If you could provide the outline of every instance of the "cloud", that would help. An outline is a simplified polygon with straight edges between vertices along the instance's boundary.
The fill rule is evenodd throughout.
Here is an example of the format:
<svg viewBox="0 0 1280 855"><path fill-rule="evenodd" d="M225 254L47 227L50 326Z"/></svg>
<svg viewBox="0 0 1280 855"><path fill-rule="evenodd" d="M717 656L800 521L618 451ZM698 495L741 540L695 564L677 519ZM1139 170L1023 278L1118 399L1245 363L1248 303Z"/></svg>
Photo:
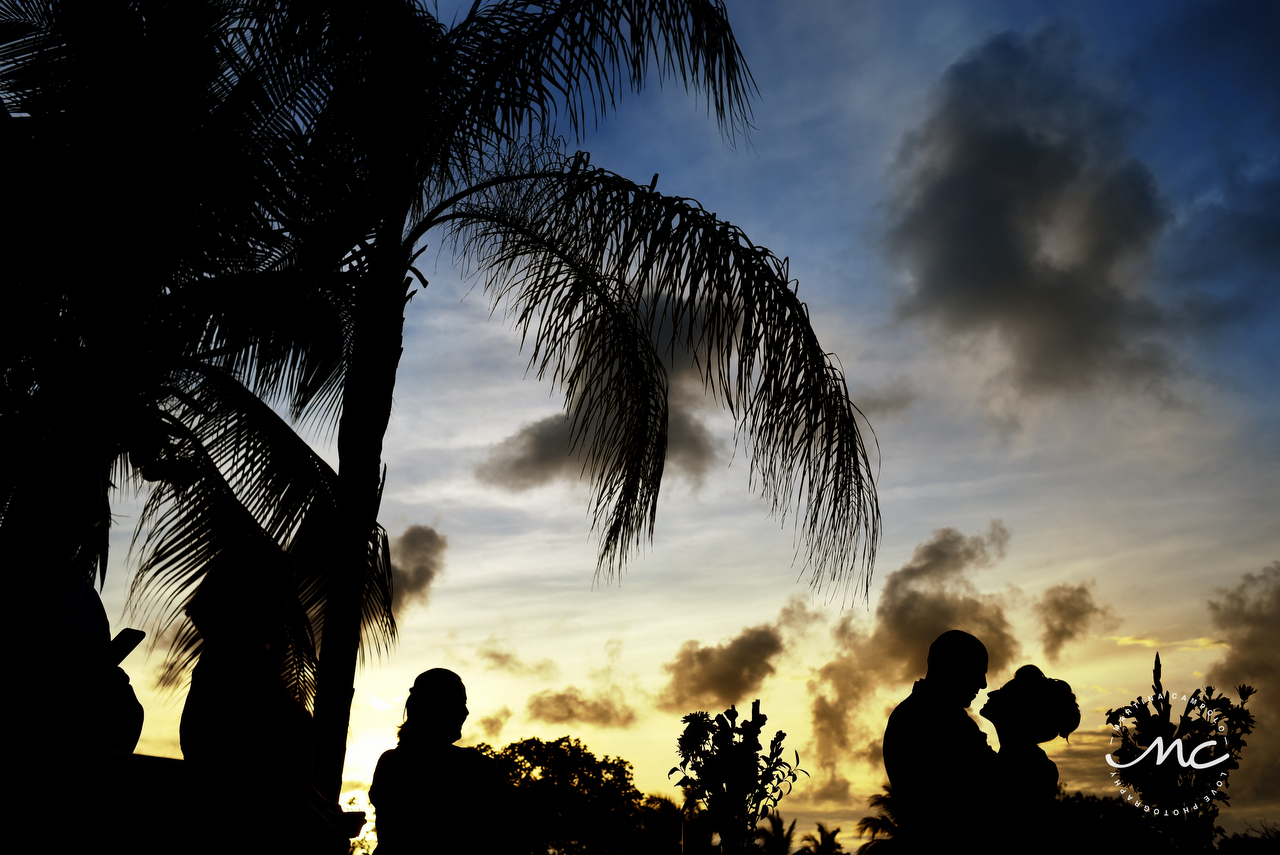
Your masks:
<svg viewBox="0 0 1280 855"><path fill-rule="evenodd" d="M533 719L555 724L576 722L605 727L627 728L636 721L636 712L625 702L620 689L615 688L610 691L589 696L575 686L571 686L561 691L546 690L528 698L528 714Z"/></svg>
<svg viewBox="0 0 1280 855"><path fill-rule="evenodd" d="M618 681L617 664L621 657L622 643L620 639L610 639L605 646L608 661L605 667L591 672L591 680L595 685L594 692L588 693L572 685L562 690L545 690L528 697L527 712L531 719L555 724L580 723L603 727L626 728L634 724L638 714L627 702L623 688Z"/></svg>
<svg viewBox="0 0 1280 855"><path fill-rule="evenodd" d="M665 710L687 712L693 709L718 711L745 699L759 690L765 678L776 672L772 661L785 650L784 633L802 631L820 618L800 597L793 597L782 610L776 622L743 629L736 637L718 645L703 646L698 640L687 640L681 646L674 659L661 667L671 677L658 699L658 707Z"/></svg>
<svg viewBox="0 0 1280 855"><path fill-rule="evenodd" d="M477 657L484 661L488 670L500 670L517 676L544 679L551 679L559 675L559 668L553 660L545 658L534 663L526 663L513 651L508 648L495 636L491 636L481 644L476 653Z"/></svg>
<svg viewBox="0 0 1280 855"><path fill-rule="evenodd" d="M493 446L488 456L475 470L477 478L483 482L512 491L521 491L544 485L557 478L577 480L584 471L583 463L570 453L570 423L564 415L557 414L524 425L513 435Z"/></svg>
<svg viewBox="0 0 1280 855"><path fill-rule="evenodd" d="M1133 112L1081 79L1077 69L1078 46L1069 29L1053 25L1027 39L1009 32L990 39L948 69L939 87L931 117L904 141L899 157L901 176L887 248L910 275L915 289L900 307L903 318L926 322L949 338L995 337L1009 350L1010 364L1003 376L1020 393L1078 392L1102 386L1162 390L1174 367L1161 338L1169 326L1165 313L1144 293L1146 261L1168 218L1148 168L1125 152Z"/></svg>
<svg viewBox="0 0 1280 855"><path fill-rule="evenodd" d="M1082 728L1072 733L1066 743L1057 743L1052 758L1059 771L1059 781L1069 792L1082 791L1109 796L1115 794L1114 779L1109 777L1110 767L1100 759L1114 749L1111 731L1103 725L1094 729Z"/></svg>
<svg viewBox="0 0 1280 855"><path fill-rule="evenodd" d="M565 414L555 414L524 425L515 433L493 446L485 460L476 467L476 476L482 482L514 492L525 491L558 480L576 482L589 472L582 455L571 452L571 422ZM685 477L694 484L699 484L712 465L724 456L722 445L705 425L700 414L715 404L705 393L700 375L692 364L681 364L675 368L668 368L668 423L666 471Z"/></svg>
<svg viewBox="0 0 1280 855"><path fill-rule="evenodd" d="M1118 646L1132 646L1136 645L1156 649L1176 649L1180 650L1197 649L1204 649L1227 646L1225 641L1220 638L1214 638L1202 637L1171 641L1166 641L1146 635L1136 636L1106 636L1105 638L1116 642Z"/></svg>
<svg viewBox="0 0 1280 855"><path fill-rule="evenodd" d="M1093 594L1094 582L1076 585L1062 584L1048 589L1042 598L1033 607L1043 626L1041 644L1049 661L1056 664L1065 645L1082 637L1092 625L1109 631L1114 629L1120 624L1110 606L1101 606L1096 603Z"/></svg>
<svg viewBox="0 0 1280 855"><path fill-rule="evenodd" d="M506 724L512 716L512 712L507 706L503 707L491 715L480 718L478 724L487 739L497 739Z"/></svg>
<svg viewBox="0 0 1280 855"><path fill-rule="evenodd" d="M427 603L431 587L444 569L444 554L448 546L448 539L430 526L420 525L410 525L403 533L391 542L391 565L393 584L392 612L398 617L406 607L415 602Z"/></svg>
<svg viewBox="0 0 1280 855"><path fill-rule="evenodd" d="M740 701L750 693L758 691L765 678L776 672L772 660L784 650L782 635L776 627L766 624L744 629L738 636L722 644L704 647L696 640L685 641L672 661L661 666L670 676L670 681L659 698L658 705L660 709L687 712L694 708L718 711Z"/></svg>
<svg viewBox="0 0 1280 855"><path fill-rule="evenodd" d="M855 404L868 417L885 417L900 414L908 409L917 398L917 394L904 377L898 377L888 384L880 387L870 387L858 390L854 397Z"/></svg>
<svg viewBox="0 0 1280 855"><path fill-rule="evenodd" d="M818 766L827 775L820 793L840 794L849 784L837 771L839 763L853 758L878 763L881 734L855 724L855 716L878 688L908 684L926 673L928 646L947 629L967 630L983 641L989 653L989 676L998 674L1012 666L1021 649L1005 616L1005 601L1000 595L980 594L968 575L1005 557L1010 531L997 519L985 535L966 536L952 528L937 529L929 540L917 546L910 561L886 578L870 633L859 630L852 613L845 615L832 630L836 653L809 684L814 750Z"/></svg>
<svg viewBox="0 0 1280 855"><path fill-rule="evenodd" d="M1280 806L1280 562L1274 562L1257 574L1245 574L1240 584L1233 589L1219 591L1220 598L1207 603L1215 627L1225 635L1230 645L1229 652L1210 668L1205 682L1217 690L1235 695L1235 687L1246 683L1259 691L1246 705L1257 719L1256 727L1241 755L1240 768L1232 773L1230 785L1233 808L1274 809Z"/></svg>

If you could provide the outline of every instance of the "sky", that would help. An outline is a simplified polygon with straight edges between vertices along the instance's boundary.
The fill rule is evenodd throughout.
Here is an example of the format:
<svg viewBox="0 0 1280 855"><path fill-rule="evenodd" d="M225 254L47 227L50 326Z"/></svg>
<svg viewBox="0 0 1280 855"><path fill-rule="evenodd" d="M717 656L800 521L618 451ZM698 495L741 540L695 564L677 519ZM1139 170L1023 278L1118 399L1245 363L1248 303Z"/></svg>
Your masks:
<svg viewBox="0 0 1280 855"><path fill-rule="evenodd" d="M591 163L700 203L786 258L824 348L834 355L873 430L883 533L867 600L838 585L814 589L796 561L795 531L755 494L731 416L709 401L692 371L673 375L671 445L653 539L616 580L597 577L587 486L564 447L563 396L528 370L518 335L435 239L419 265L431 284L407 307L404 350L384 453L388 474L380 519L393 538L399 644L358 673L344 788L359 794L394 737L413 676L433 666L457 670L470 693L466 743L576 736L596 754L626 757L641 791L668 793L682 714L760 703L808 773L780 806L806 832L817 819L851 830L885 780L878 749L888 713L923 673L926 647L944 628L968 629L988 645L992 690L1028 662L1072 684L1083 714L1077 734L1046 746L1069 790L1107 791L1105 713L1148 691L1157 651L1167 687L1255 685L1258 727L1232 777L1228 829L1280 815L1280 250L1280 6L1266 2L729 2L729 18L758 87L749 137L727 140L696 95L669 81L620 98L615 113L568 144L591 152ZM144 645L124 662L147 712L139 751L177 757L182 697L153 687L164 653ZM116 629L130 625L127 551L137 507L120 500L104 599ZM337 460L330 436L307 436L327 459Z"/></svg>

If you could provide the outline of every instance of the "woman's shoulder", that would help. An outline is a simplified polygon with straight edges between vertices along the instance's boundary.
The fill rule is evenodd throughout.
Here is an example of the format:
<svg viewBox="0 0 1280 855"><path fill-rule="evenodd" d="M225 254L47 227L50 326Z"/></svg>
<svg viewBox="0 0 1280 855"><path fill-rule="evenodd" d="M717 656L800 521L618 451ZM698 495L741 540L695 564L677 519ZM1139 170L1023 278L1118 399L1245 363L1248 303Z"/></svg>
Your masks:
<svg viewBox="0 0 1280 855"><path fill-rule="evenodd" d="M394 748L383 752L380 756L376 766L375 773L380 769L393 767L398 763L402 752Z"/></svg>

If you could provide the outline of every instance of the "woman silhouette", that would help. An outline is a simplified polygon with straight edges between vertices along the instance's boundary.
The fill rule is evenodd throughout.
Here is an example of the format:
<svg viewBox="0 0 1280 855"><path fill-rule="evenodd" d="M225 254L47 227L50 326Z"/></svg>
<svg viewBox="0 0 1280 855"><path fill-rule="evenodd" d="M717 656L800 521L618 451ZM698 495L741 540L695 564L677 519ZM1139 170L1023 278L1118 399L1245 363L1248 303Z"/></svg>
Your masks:
<svg viewBox="0 0 1280 855"><path fill-rule="evenodd" d="M465 686L457 674L446 669L432 669L419 675L410 691L397 747L381 755L368 796L376 809L377 855L427 851L462 852L489 821L505 815L506 788L495 761L476 750L453 745L461 736L461 728L468 715Z"/></svg>
<svg viewBox="0 0 1280 855"><path fill-rule="evenodd" d="M1039 746L1059 736L1066 738L1080 725L1080 711L1070 685L1064 681L1047 677L1035 665L1025 665L1002 687L989 693L987 702L979 712L995 726L1000 744L997 760L1000 800L1004 815L1003 828L1015 843L1027 841L1033 833L1043 840L1046 830L1044 823L1051 814L1058 787L1058 768Z"/></svg>

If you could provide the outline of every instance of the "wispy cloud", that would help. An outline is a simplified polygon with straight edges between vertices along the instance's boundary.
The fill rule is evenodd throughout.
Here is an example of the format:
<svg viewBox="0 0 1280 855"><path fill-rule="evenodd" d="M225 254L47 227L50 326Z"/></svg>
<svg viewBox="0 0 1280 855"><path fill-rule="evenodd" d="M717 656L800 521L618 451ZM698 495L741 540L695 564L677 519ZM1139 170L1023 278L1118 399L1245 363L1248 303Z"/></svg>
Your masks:
<svg viewBox="0 0 1280 855"><path fill-rule="evenodd" d="M496 637L492 635L477 648L476 656L485 663L487 669L502 671L518 676L542 679L552 679L559 675L559 668L553 660L545 658L533 663L529 663L520 658L515 651L511 649Z"/></svg>
<svg viewBox="0 0 1280 855"><path fill-rule="evenodd" d="M1141 646L1149 648L1174 650L1203 649L1227 646L1227 642L1220 638L1203 637L1177 640L1164 640L1146 635L1134 636L1103 636L1108 640L1115 641L1118 646Z"/></svg>
<svg viewBox="0 0 1280 855"><path fill-rule="evenodd" d="M610 639L606 644L607 665L590 673L594 689L586 691L572 685L560 690L544 690L529 697L527 701L527 714L531 719L556 724L579 723L608 728L629 728L637 722L637 713L627 700L625 691L619 679L618 669L622 648L621 639Z"/></svg>

